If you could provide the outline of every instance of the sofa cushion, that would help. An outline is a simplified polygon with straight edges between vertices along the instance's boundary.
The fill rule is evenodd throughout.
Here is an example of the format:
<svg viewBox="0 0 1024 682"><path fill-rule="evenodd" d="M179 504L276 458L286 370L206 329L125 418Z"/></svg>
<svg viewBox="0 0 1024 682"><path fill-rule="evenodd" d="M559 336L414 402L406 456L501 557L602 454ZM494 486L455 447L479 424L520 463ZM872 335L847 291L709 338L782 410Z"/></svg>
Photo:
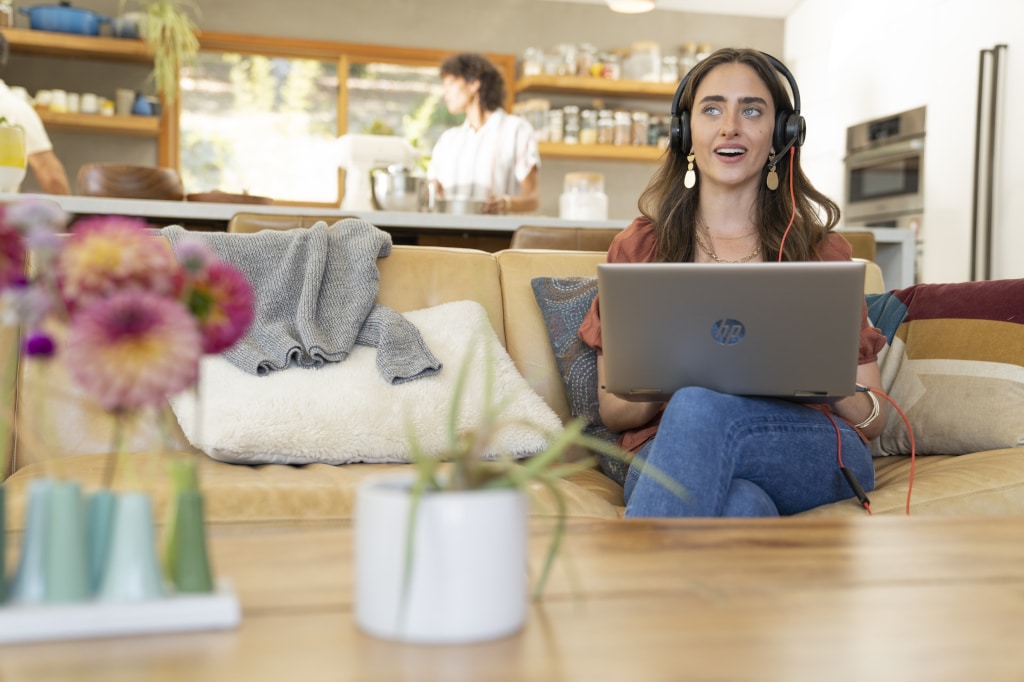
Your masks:
<svg viewBox="0 0 1024 682"><path fill-rule="evenodd" d="M954 455L1024 446L1024 342L1024 279L942 284L920 284L868 298L870 318L885 334L889 343L879 356L884 391L899 406L911 424L917 453ZM876 455L910 454L909 434L901 416L889 404L885 430L872 446Z"/></svg>
<svg viewBox="0 0 1024 682"><path fill-rule="evenodd" d="M596 352L579 339L577 332L597 293L596 277L541 277L533 279L531 283L537 303L545 321L550 342L573 416L586 421L584 432L611 442L617 440L618 434L611 432L603 423L598 412ZM615 481L623 484L628 466L623 461L598 454L602 470Z"/></svg>
<svg viewBox="0 0 1024 682"><path fill-rule="evenodd" d="M876 487L869 495L872 515L905 515L908 496L910 492L910 515L944 515L955 516L1024 514L1024 458L1018 449L1001 449L960 455L935 455L917 458L913 463L910 456L902 455L875 458ZM801 516L863 516L867 513L853 497L802 512Z"/></svg>
<svg viewBox="0 0 1024 682"><path fill-rule="evenodd" d="M595 276L597 264L606 261L605 253L549 250L510 250L495 253L499 270L505 325L506 348L530 386L544 398L564 422L572 417L549 341L546 325L533 293L531 282L535 277L552 276Z"/></svg>
<svg viewBox="0 0 1024 682"><path fill-rule="evenodd" d="M218 461L241 463L304 463L402 462L410 460L410 429L426 454L440 456L448 444L447 426L452 397L464 362L469 362L467 380L456 427L460 430L479 422L483 413L485 390L491 390L492 400L503 403L502 416L509 422L497 432L490 455L528 456L545 448L548 434L561 430L561 421L541 397L530 389L501 345L481 304L463 300L404 314L418 328L426 344L444 366L438 374L395 385L382 378L376 366L376 352L367 346L356 346L347 359L313 370L294 368L260 377L243 372L218 355L203 358L199 390L201 415L192 392L183 393L170 401L183 431L193 445Z"/></svg>

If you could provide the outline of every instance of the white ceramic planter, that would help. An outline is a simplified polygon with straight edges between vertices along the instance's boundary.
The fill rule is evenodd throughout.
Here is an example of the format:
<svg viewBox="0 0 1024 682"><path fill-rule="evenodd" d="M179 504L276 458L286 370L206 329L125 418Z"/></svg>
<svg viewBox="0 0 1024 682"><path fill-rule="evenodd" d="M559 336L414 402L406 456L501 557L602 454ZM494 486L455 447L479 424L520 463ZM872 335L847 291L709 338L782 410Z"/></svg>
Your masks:
<svg viewBox="0 0 1024 682"><path fill-rule="evenodd" d="M465 643L502 637L518 631L524 625L527 601L527 503L522 493L514 490L500 490L425 494L420 503L416 521L413 553L406 596L403 604L403 582L406 577L406 543L411 501L408 476L391 476L368 479L358 491L355 514L355 613L357 625L371 635L394 640L423 643Z"/></svg>

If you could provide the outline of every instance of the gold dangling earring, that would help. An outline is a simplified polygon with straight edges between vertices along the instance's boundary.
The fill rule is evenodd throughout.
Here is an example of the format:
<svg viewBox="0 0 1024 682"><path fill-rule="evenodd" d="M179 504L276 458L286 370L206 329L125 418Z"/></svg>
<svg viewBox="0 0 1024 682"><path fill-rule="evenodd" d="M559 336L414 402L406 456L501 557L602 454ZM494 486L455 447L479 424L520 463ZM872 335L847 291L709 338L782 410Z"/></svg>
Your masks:
<svg viewBox="0 0 1024 682"><path fill-rule="evenodd" d="M684 188L691 189L696 185L696 175L694 167L694 163L695 155L691 152L687 157L688 168L684 176Z"/></svg>
<svg viewBox="0 0 1024 682"><path fill-rule="evenodd" d="M777 190L779 183L779 179L776 171L775 152L770 152L768 163L769 164L768 173L766 177L766 182L767 188L771 191Z"/></svg>

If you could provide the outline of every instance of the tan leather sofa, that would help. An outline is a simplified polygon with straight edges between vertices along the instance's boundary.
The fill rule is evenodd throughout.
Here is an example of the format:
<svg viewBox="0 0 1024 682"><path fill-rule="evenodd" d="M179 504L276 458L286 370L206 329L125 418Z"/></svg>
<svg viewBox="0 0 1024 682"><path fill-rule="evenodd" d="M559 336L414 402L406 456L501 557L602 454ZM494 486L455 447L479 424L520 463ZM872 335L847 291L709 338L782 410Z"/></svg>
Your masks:
<svg viewBox="0 0 1024 682"><path fill-rule="evenodd" d="M592 276L604 253L536 250L507 250L496 253L447 247L395 246L389 256L378 261L380 280L379 302L403 313L451 301L471 299L483 304L494 328L523 375L565 421L571 416L545 326L530 285L535 276ZM282 519L303 522L350 517L357 484L367 476L406 466L401 464L293 465L233 465L215 461L185 445L179 430L174 437L177 452L161 452L154 427L129 441L132 467L141 484L152 491L158 514L166 498L167 477L163 466L173 457L196 457L210 521L226 522ZM3 423L15 423L16 429L5 428L5 456L0 461L6 476L9 524L16 529L23 521L25 487L33 478L45 475L72 476L89 489L100 485L110 464L110 420L103 414L85 414L77 402L65 396L67 383L59 375L41 376L23 362L16 380L8 376L0 387ZM920 457L916 466L915 500L930 513L955 513L964 508L991 513L1024 510L1024 494L1017 494L1011 510L1002 495L991 496L986 505L964 506L964 500L977 500L1010 481L1019 486L1024 473L1024 457L1010 451L983 455L980 468L967 461L976 457L935 458L936 466ZM595 469L562 482L572 516L618 519L622 510L622 488ZM905 457L887 457L879 460L879 490L872 494L876 513L900 513L910 467ZM865 514L857 505L850 501L813 512L835 514ZM879 267L869 264L866 292L881 292L883 287ZM10 329L0 331L0 350L6 358L16 340ZM41 424L38 411L30 408L42 399L48 403L47 422ZM554 507L541 495L535 514L549 513ZM972 478L962 474L969 467Z"/></svg>

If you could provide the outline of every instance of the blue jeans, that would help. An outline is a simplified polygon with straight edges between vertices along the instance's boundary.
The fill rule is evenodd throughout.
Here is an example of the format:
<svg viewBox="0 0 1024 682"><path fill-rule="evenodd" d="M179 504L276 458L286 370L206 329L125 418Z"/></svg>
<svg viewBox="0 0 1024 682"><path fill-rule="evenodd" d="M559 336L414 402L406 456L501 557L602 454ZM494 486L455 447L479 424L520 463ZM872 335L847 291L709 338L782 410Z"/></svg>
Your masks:
<svg viewBox="0 0 1024 682"><path fill-rule="evenodd" d="M625 485L626 517L669 517L768 516L788 515L854 496L839 468L836 429L823 412L789 401L726 395L695 386L678 390L667 405L656 437L637 453L628 472ZM841 433L843 463L855 476L865 491L874 490L874 471L870 450L854 429L836 417ZM646 464L680 484L688 493L684 500L643 470Z"/></svg>

